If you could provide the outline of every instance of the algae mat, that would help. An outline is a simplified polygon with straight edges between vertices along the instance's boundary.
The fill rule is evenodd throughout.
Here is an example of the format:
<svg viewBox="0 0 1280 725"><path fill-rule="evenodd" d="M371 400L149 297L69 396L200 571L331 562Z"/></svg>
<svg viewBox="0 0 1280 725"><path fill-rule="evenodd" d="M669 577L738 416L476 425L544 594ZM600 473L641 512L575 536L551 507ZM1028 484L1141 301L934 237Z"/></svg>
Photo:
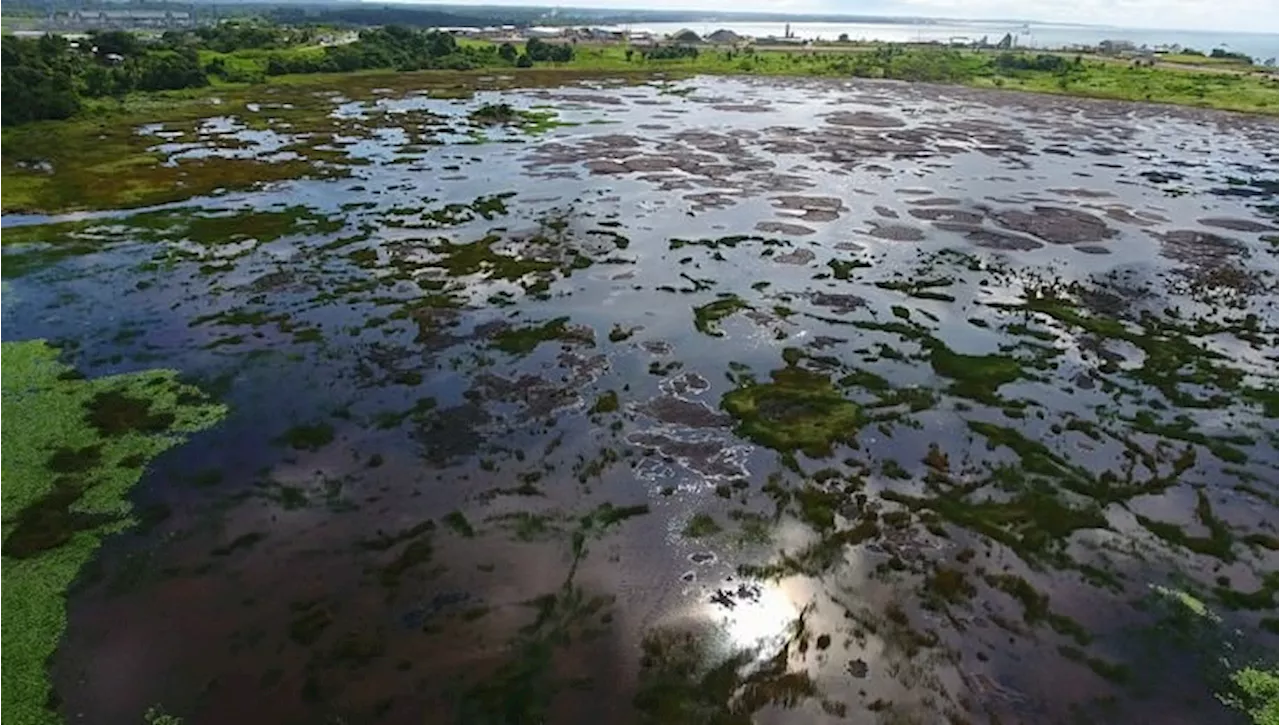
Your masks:
<svg viewBox="0 0 1280 725"><path fill-rule="evenodd" d="M54 702L44 670L65 628L65 595L73 580L93 555L103 537L137 522L126 497L150 461L191 434L214 425L225 413L225 407L210 402L196 388L178 383L174 371L157 370L87 380L57 360L57 351L42 341L3 342L3 522L4 716L20 723L60 722L47 703Z"/></svg>

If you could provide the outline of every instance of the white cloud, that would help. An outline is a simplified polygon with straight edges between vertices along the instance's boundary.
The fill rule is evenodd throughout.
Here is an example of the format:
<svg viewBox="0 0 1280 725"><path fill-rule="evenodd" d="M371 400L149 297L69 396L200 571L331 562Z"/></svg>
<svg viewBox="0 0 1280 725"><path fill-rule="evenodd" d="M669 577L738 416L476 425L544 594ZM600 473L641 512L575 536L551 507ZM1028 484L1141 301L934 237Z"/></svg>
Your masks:
<svg viewBox="0 0 1280 725"><path fill-rule="evenodd" d="M1139 28L1276 33L1280 18L1275 0L1074 0L1068 3L1051 0L963 0L956 2L945 0L896 0L892 5L909 10L912 15L989 19L993 18L1088 24ZM821 5L834 9L847 5L839 0L817 0Z"/></svg>

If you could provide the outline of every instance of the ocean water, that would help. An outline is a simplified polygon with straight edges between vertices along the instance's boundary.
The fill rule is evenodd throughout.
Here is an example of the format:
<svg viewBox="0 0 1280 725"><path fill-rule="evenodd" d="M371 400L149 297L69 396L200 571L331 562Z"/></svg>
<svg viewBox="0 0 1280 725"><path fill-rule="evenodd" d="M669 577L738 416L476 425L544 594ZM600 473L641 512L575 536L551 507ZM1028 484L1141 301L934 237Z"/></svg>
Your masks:
<svg viewBox="0 0 1280 725"><path fill-rule="evenodd" d="M1277 58L1280 35L1273 33L1231 33L1211 31L1180 31L1049 24L1020 24L976 21L922 21L917 23L791 23L790 27L796 37L807 39L834 40L846 32L852 40L873 40L893 42L924 41L946 41L953 38L977 40L985 36L994 44L1006 33L1014 33L1018 46L1038 48L1053 48L1076 45L1094 45L1104 40L1127 40L1139 45L1152 46L1174 44L1206 51L1218 47L1247 54L1261 60ZM705 22L701 23L640 23L612 28L646 31L659 35L672 34L686 27L703 35L725 28L739 34L758 38L783 35L786 23L782 22L760 23L736 23Z"/></svg>

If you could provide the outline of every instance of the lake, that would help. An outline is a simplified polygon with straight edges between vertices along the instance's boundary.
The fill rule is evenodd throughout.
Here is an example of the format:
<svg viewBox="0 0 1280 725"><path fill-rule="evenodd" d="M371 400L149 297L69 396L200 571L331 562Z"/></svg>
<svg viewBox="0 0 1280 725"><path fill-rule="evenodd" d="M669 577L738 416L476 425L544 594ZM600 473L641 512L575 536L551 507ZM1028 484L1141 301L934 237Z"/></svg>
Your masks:
<svg viewBox="0 0 1280 725"><path fill-rule="evenodd" d="M940 721L1229 723L1233 715L1213 696L1223 668L1275 660L1277 237L1276 121L1201 110L867 80L744 78L643 79L485 76L354 74L293 84L222 89L204 112L137 126L164 168L193 169L213 158L312 164L316 175L159 207L4 220L4 340L45 338L86 376L171 367L230 406L227 419L157 458L134 493L142 525L109 540L69 594L67 632L51 665L61 714L83 724L136 722L156 703L193 725L247 722L628 723Z"/></svg>

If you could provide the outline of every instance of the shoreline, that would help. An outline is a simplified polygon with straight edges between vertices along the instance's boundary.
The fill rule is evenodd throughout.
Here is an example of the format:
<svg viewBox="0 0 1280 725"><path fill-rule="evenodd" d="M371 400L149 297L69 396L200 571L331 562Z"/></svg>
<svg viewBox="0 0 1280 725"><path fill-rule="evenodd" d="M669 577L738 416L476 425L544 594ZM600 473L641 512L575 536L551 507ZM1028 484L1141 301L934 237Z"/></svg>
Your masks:
<svg viewBox="0 0 1280 725"><path fill-rule="evenodd" d="M577 61L555 67L404 71L374 70L343 73L275 75L262 83L222 83L201 88L132 94L121 101L94 100L76 118L28 123L3 130L4 155L0 207L6 214L53 216L72 212L140 208L180 202L221 189L238 190L276 181L343 175L345 167L326 163L331 152L313 149L304 142L295 144L306 153L305 159L277 163L258 160L210 159L169 167L150 148L153 142L133 131L147 123L181 123L216 114L235 113L246 104L260 102L274 95L276 103L288 96L307 115L323 111L307 101L317 90L328 89L352 96L390 87L394 92L421 91L443 96L468 95L476 91L560 85L573 80L615 78L637 83L653 80L684 80L702 75L793 81L797 79L834 82L883 81L981 93L1001 90L1002 103L1026 102L1037 107L1066 102L1067 98L1086 99L1089 104L1125 104L1149 114L1217 115L1227 121L1274 123L1274 109L1262 112L1117 97L1078 89L1014 86L971 81L956 83L859 78L808 73L743 73L731 68L649 67L593 67Z"/></svg>

